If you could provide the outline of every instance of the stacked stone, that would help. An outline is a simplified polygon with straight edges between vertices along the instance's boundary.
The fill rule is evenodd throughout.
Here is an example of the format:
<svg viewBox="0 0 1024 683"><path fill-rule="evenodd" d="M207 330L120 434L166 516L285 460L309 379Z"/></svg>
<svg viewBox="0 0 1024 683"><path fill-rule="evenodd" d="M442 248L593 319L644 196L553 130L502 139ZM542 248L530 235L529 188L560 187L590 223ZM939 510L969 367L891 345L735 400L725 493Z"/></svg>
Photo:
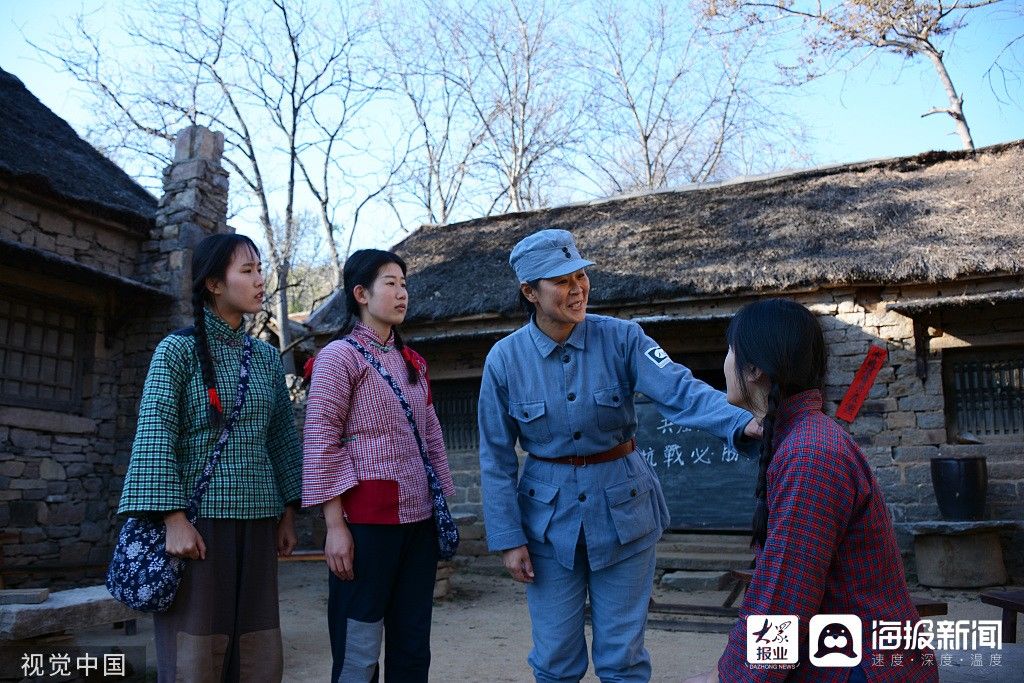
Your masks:
<svg viewBox="0 0 1024 683"><path fill-rule="evenodd" d="M176 137L174 162L163 172L163 193L149 241L144 243L137 273L140 279L175 296L172 319L185 325L192 317L189 295L191 286L190 263L192 250L197 243L210 234L232 232L227 223L229 175L221 165L224 143L224 135L201 126L194 126L184 130Z"/></svg>
<svg viewBox="0 0 1024 683"><path fill-rule="evenodd" d="M0 537L8 585L54 587L81 580L84 574L97 574L109 557L108 530L111 511L109 503L115 445L110 437L114 426L113 414L104 420L21 408L3 407L0 411L0 500L0 523L6 530ZM37 574L29 578L16 573L19 567L46 567L68 567L64 574Z"/></svg>
<svg viewBox="0 0 1024 683"><path fill-rule="evenodd" d="M138 235L136 230L113 222L90 216L79 210L68 207L50 207L32 203L24 199L4 194L0 196L0 237L48 252L90 267L99 268L106 272L126 277L133 276L138 250Z"/></svg>

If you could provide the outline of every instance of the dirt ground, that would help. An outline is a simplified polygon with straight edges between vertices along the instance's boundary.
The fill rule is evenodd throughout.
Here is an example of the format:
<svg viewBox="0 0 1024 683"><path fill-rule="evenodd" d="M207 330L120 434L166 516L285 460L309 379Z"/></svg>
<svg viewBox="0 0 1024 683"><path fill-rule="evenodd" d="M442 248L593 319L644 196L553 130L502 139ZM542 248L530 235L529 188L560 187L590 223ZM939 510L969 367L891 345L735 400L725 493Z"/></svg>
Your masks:
<svg viewBox="0 0 1024 683"><path fill-rule="evenodd" d="M436 602L433 615L431 680L451 682L528 682L533 680L526 658L531 642L524 587L506 578L460 570L452 579L453 591L449 598ZM331 663L326 620L326 568L319 562L282 562L280 576L281 613L285 661L286 682L328 681ZM727 635L672 631L649 627L645 639L653 661L653 681L675 681L712 668L724 648ZM999 611L977 601L975 592L928 591L915 588L914 593L925 593L950 602L949 619L999 619ZM127 637L105 628L84 632L76 639L80 644L146 645L148 665L154 666L151 619L140 620L138 635ZM725 592L686 593L656 590L655 600L721 605ZM590 670L584 681L598 681Z"/></svg>

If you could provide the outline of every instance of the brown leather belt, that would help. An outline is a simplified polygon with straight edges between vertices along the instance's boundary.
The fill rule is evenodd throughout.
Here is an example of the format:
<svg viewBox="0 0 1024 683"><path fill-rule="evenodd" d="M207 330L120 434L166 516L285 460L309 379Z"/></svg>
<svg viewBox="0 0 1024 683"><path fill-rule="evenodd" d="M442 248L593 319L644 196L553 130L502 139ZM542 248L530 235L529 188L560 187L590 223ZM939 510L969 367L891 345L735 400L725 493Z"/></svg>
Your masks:
<svg viewBox="0 0 1024 683"><path fill-rule="evenodd" d="M626 456L634 451L636 447L636 443L635 438L620 444L606 451L591 455L585 456L564 456L553 458L542 457L529 453L530 457L541 461L562 464L568 464L578 468L590 464L597 464L616 460Z"/></svg>

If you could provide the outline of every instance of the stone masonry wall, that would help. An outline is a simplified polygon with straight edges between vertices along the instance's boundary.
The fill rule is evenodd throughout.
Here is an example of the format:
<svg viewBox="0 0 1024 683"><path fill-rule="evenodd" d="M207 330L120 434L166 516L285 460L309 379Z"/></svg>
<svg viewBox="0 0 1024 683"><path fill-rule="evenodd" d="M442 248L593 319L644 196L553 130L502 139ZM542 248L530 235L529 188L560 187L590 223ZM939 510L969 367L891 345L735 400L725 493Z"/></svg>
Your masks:
<svg viewBox="0 0 1024 683"><path fill-rule="evenodd" d="M30 196L0 186L0 237L55 254L95 268L126 277L132 277L135 270L141 234L138 230L89 216L79 210L37 200Z"/></svg>
<svg viewBox="0 0 1024 683"><path fill-rule="evenodd" d="M209 232L226 230L227 175L219 163L224 137L200 128L184 130L178 139L175 162L165 173L165 193L153 230L130 239L133 231L69 211L65 215L45 202L34 203L0 191L0 235L160 288L175 296L174 302L131 303L108 318L108 300L113 293L98 287L89 289L0 266L0 282L9 281L81 304L91 310L91 361L87 371L81 415L0 405L0 521L5 585L58 587L99 582L121 523L115 514L131 449L139 398L153 349L164 335L191 322L191 307L187 302L192 247ZM34 572L19 571L30 565Z"/></svg>

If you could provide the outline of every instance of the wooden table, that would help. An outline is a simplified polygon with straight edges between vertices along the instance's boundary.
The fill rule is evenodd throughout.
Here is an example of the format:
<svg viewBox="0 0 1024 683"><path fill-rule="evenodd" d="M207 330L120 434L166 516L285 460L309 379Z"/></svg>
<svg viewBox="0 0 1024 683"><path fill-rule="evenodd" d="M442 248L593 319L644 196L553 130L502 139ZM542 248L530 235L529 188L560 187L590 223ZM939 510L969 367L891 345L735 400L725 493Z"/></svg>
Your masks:
<svg viewBox="0 0 1024 683"><path fill-rule="evenodd" d="M1016 643L1016 625L1018 613L1024 613L1024 590L1010 590L1006 591L987 591L982 593L980 597L982 602L1002 609L1002 629L1003 643Z"/></svg>

